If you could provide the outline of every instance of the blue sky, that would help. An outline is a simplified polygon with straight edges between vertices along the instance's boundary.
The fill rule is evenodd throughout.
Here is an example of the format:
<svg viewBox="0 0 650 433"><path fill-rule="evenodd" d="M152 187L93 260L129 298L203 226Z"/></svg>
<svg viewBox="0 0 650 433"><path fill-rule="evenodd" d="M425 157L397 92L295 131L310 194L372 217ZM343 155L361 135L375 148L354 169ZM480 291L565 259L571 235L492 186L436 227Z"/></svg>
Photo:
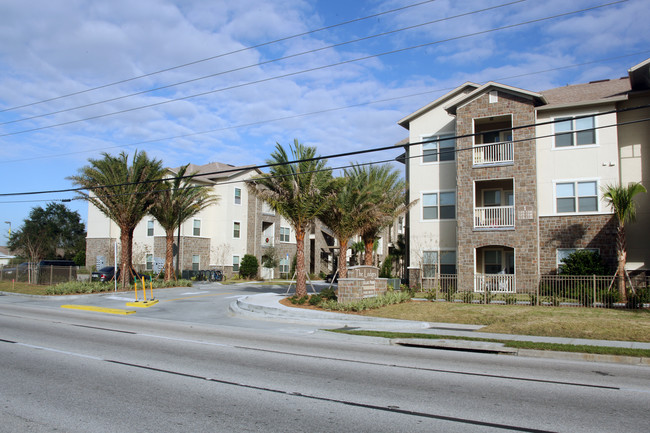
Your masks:
<svg viewBox="0 0 650 433"><path fill-rule="evenodd" d="M632 0L610 4L609 0L535 1L487 0L439 1L406 0L372 1L240 0L236 1L172 0L57 0L5 0L0 3L0 161L0 194L71 188L67 178L104 151L113 154L143 150L169 167L218 161L234 165L263 164L278 142L287 146L295 137L326 155L391 145L406 137L408 132L396 124L398 120L466 81L481 83L492 80L534 91L583 82L625 76L628 68L650 57L650 9L646 0ZM74 197L73 193L0 197L0 231L6 235L8 221L17 229L33 207ZM374 161L395 158L398 151L355 156L354 161ZM212 57L217 58L109 86L105 85ZM368 19L293 38L287 37L373 15ZM78 200L67 204L86 218L87 204ZM607 6L532 23L522 23L602 5ZM350 41L387 32L391 34L346 44ZM151 92L145 91L190 80L194 81ZM342 166L351 160L338 158L329 164ZM245 50L280 38L284 41Z"/></svg>

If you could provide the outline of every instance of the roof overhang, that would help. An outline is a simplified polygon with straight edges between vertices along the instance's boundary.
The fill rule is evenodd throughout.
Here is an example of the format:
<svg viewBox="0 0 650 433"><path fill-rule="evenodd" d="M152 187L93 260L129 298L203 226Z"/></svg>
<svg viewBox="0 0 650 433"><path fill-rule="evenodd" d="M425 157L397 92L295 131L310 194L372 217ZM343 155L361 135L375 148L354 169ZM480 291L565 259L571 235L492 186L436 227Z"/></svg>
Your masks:
<svg viewBox="0 0 650 433"><path fill-rule="evenodd" d="M472 82L466 82L437 99L400 120L399 120L397 124L409 130L410 122L437 107L461 93L471 91L480 87L480 85Z"/></svg>
<svg viewBox="0 0 650 433"><path fill-rule="evenodd" d="M628 70L628 73L632 90L645 90L650 89L650 58L634 66Z"/></svg>
<svg viewBox="0 0 650 433"><path fill-rule="evenodd" d="M536 107L536 110L540 112L546 111L566 109L581 107L586 106L608 105L627 100L629 95L625 94L618 96L588 101L583 101L571 103L547 105Z"/></svg>
<svg viewBox="0 0 650 433"><path fill-rule="evenodd" d="M502 84L494 82L488 82L467 95L463 98L451 105L445 107L446 112L447 111L452 115L456 115L457 109L469 103L487 92L494 90L516 95L532 101L535 106L547 104L546 98L542 94Z"/></svg>

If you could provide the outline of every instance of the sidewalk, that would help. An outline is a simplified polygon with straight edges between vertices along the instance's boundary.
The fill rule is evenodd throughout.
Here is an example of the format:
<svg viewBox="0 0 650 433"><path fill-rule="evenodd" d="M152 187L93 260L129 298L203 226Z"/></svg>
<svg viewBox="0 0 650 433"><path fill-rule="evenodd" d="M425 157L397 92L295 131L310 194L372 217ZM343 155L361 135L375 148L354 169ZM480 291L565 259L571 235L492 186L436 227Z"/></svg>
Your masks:
<svg viewBox="0 0 650 433"><path fill-rule="evenodd" d="M336 328L352 328L362 330L374 330L431 334L446 336L554 343L562 344L645 349L650 349L650 343L566 338L504 334L480 332L482 325L468 325L448 323L424 322L380 318L288 307L278 302L286 296L271 293L249 295L238 299L230 305L231 312L238 315L294 323L307 323L331 329ZM629 364L641 364L650 366L650 358L604 355L505 348L502 343L491 343L456 340L398 339L393 339L390 344L426 347L433 347L443 349L497 353L576 360L587 360L605 362L619 362Z"/></svg>

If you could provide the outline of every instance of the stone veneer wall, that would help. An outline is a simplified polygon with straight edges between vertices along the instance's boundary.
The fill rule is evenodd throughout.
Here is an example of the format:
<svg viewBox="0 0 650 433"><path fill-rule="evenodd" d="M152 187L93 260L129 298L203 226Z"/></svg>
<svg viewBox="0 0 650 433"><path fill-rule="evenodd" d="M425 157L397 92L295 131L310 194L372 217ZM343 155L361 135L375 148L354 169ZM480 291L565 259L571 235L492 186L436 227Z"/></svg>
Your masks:
<svg viewBox="0 0 650 433"><path fill-rule="evenodd" d="M540 268L541 274L557 273L556 252L557 248L593 248L598 249L605 265L613 270L617 264L616 249L616 233L617 223L614 215L573 215L569 216L560 216L540 217Z"/></svg>
<svg viewBox="0 0 650 433"><path fill-rule="evenodd" d="M117 239L113 238L86 238L86 267L90 269L96 267L96 260L99 255L105 257L104 266L114 266L114 244ZM119 253L119 245L118 247L118 255ZM119 262L119 255L118 260Z"/></svg>
<svg viewBox="0 0 650 433"><path fill-rule="evenodd" d="M514 149L514 164L473 168L472 151L462 151L457 153L457 268L459 291L470 291L474 288L475 250L485 246L503 246L515 249L515 273L520 274L536 275L538 271L537 246L538 238L537 228L536 167L535 131L533 126L513 131ZM513 179L515 207L515 228L511 230L474 230L474 182L497 179ZM456 133L461 136L474 133L474 119L505 115L511 115L512 127L535 124L535 116L533 102L529 99L498 91L498 102L490 104L487 92L463 106L457 108ZM472 149L474 137L459 138L456 147L460 149Z"/></svg>
<svg viewBox="0 0 650 433"><path fill-rule="evenodd" d="M365 298L383 295L387 292L388 287L387 284L388 280L384 278L377 278L379 268L370 266L358 266L349 268L349 278L339 278L338 283L337 298L339 303L344 303L358 301Z"/></svg>
<svg viewBox="0 0 650 433"><path fill-rule="evenodd" d="M180 270L192 270L192 256L198 254L200 258L199 270L203 270L208 269L210 258L210 239L208 238L181 236L180 266Z"/></svg>

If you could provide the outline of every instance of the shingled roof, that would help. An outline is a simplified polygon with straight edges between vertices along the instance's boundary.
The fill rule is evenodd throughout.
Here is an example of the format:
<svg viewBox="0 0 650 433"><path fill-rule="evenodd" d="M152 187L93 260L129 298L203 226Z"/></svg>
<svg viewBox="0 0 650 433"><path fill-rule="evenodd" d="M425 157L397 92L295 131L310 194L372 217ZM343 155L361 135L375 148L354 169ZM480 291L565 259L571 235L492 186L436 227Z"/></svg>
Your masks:
<svg viewBox="0 0 650 433"><path fill-rule="evenodd" d="M597 81L588 83L571 85L550 89L540 92L546 99L548 103L544 108L571 104L579 104L581 103L614 100L620 97L624 97L631 89L630 82L628 76L618 79Z"/></svg>

